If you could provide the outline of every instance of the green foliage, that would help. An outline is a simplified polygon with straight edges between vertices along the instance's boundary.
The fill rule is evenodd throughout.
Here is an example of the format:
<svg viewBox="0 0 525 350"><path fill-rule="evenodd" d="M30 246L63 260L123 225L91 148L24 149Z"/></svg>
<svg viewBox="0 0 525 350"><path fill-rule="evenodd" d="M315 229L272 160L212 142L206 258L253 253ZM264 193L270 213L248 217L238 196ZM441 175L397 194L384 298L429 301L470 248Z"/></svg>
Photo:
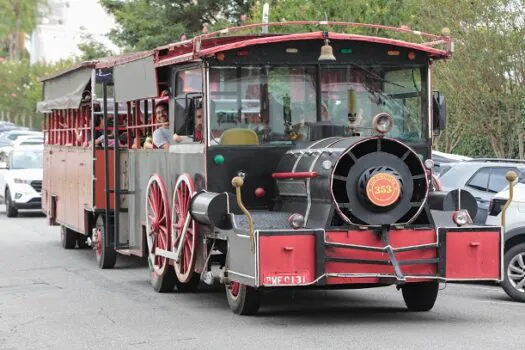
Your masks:
<svg viewBox="0 0 525 350"><path fill-rule="evenodd" d="M47 0L0 0L0 56L8 56L14 58L20 58L20 53L16 46L20 33L30 33L35 29L38 22L38 12L39 6L46 9Z"/></svg>
<svg viewBox="0 0 525 350"><path fill-rule="evenodd" d="M107 57L115 55L115 53L111 50L101 43L97 41L90 35L84 37L82 42L77 46L82 53L80 57L81 61L87 61L100 58Z"/></svg>
<svg viewBox="0 0 525 350"><path fill-rule="evenodd" d="M114 16L119 26L111 31L109 36L117 45L133 50L147 50L174 42L179 41L181 35L185 34L189 37L201 33L204 24L208 24L212 30L218 23L221 27L233 23L238 23L240 14L247 13L252 1L248 0L201 0L196 2L184 0L100 0L101 4Z"/></svg>
<svg viewBox="0 0 525 350"><path fill-rule="evenodd" d="M25 115L33 119L33 125L40 126L39 121L41 117L36 111L36 105L38 101L41 101L43 84L38 81L38 79L47 76L71 66L74 62L73 60L62 61L56 64L40 64L30 65L28 60L16 61L6 61L0 62L0 92L0 112L9 113L12 117Z"/></svg>

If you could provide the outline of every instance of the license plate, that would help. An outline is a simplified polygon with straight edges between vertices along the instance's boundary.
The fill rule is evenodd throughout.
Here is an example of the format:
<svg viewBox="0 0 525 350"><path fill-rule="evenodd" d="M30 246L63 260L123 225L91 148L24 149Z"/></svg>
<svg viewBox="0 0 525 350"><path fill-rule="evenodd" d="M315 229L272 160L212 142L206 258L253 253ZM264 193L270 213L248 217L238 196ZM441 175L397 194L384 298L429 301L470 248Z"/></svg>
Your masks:
<svg viewBox="0 0 525 350"><path fill-rule="evenodd" d="M284 285L297 285L306 284L307 280L307 272L301 272L297 274L282 274L268 275L264 276L264 285L271 285L275 286Z"/></svg>

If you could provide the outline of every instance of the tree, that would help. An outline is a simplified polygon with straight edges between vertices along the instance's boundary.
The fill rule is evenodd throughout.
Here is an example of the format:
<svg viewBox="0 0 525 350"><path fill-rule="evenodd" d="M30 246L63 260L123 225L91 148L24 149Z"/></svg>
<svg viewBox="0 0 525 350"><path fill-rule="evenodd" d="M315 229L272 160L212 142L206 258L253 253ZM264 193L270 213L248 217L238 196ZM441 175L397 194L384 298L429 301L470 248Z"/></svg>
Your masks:
<svg viewBox="0 0 525 350"><path fill-rule="evenodd" d="M0 13L2 13L0 20L0 42L3 42L7 46L7 50L9 54L9 59L14 60L20 59L20 48L19 44L21 40L21 33L30 33L35 29L39 17L38 14L39 6L47 4L47 0L0 0Z"/></svg>
<svg viewBox="0 0 525 350"><path fill-rule="evenodd" d="M524 0L473 0L466 2L460 2L453 0L443 0L438 8L429 0L425 0L421 7L422 29L437 30L438 25L449 26L456 43L456 51L450 61L438 65L435 70L435 86L443 90L452 102L447 129L440 142L446 151L453 151L456 147L468 150L465 145L475 145L474 151L490 147L493 154L499 157L518 157L520 135L523 135L523 125L525 118L523 100L525 93L524 83L525 75L525 54L522 43L525 31L521 10L525 4ZM485 154L479 153L472 155L487 155L485 150Z"/></svg>
<svg viewBox="0 0 525 350"><path fill-rule="evenodd" d="M23 124L24 121L34 126L38 126L42 116L36 112L36 105L39 100L41 102L43 85L38 79L52 74L74 64L76 60L66 60L54 64L38 63L30 66L29 60L25 59L20 61L6 61L0 62L0 93L0 112L8 114L12 121ZM28 120L19 120L25 116Z"/></svg>
<svg viewBox="0 0 525 350"><path fill-rule="evenodd" d="M241 14L246 13L252 4L253 0L203 0L197 1L177 0L100 0L101 4L115 17L118 27L110 32L110 37L117 45L132 50L147 50L173 42L179 41L181 35L185 34L189 37L201 33L204 24L208 24L211 29L218 25L223 26L230 23L237 23Z"/></svg>
<svg viewBox="0 0 525 350"><path fill-rule="evenodd" d="M84 36L82 42L77 46L82 53L80 57L81 61L87 61L96 59L115 55L115 53L103 44L97 41L93 38L91 34Z"/></svg>
<svg viewBox="0 0 525 350"><path fill-rule="evenodd" d="M441 0L438 5L434 0L353 0L350 6L346 0L268 0L270 7L270 21L315 20L348 21L396 26L404 25L419 30L439 34L444 26L450 28L457 49L451 60L435 63L433 85L448 97L448 121L446 130L436 141L436 146L447 152L458 150L473 156L486 156L494 154L499 157L515 157L523 146L525 118L525 54L522 42L525 35L525 26L521 10L525 4L525 0L471 0L467 1ZM252 21L257 22L261 20L263 1L257 1L251 11ZM365 31L354 28L348 28L343 30L374 35L381 34L378 30ZM286 29L278 27L278 32ZM342 30L340 27L329 30ZM311 29L320 30L319 26Z"/></svg>

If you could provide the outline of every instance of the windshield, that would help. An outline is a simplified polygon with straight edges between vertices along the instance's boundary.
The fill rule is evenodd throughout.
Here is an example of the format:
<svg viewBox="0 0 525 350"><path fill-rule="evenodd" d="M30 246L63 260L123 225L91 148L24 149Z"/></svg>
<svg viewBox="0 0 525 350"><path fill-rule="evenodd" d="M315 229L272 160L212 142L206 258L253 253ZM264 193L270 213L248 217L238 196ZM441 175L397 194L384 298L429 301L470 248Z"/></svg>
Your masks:
<svg viewBox="0 0 525 350"><path fill-rule="evenodd" d="M310 141L331 136L375 135L372 125L372 118L380 112L388 112L394 119L394 126L388 136L412 142L424 141L427 136L425 132L426 100L426 70L423 66L413 67L366 65L357 65L322 66L318 75L317 67L261 66L226 67L215 67L211 69L210 76L211 103L210 120L212 137L217 141L226 130L242 128L253 130L258 136L258 143L292 142L298 140ZM356 119L349 125L349 116Z"/></svg>
<svg viewBox="0 0 525 350"><path fill-rule="evenodd" d="M11 153L11 169L43 169L43 152L33 151L15 151Z"/></svg>

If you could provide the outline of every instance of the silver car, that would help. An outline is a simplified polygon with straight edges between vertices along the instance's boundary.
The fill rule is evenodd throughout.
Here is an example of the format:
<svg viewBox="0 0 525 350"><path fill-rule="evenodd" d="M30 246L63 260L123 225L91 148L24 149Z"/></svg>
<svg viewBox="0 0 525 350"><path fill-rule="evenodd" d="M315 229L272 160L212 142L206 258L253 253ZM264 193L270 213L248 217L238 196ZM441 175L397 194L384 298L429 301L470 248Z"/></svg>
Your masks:
<svg viewBox="0 0 525 350"><path fill-rule="evenodd" d="M493 159L485 158L483 159L475 159L453 163L439 174L439 180L444 191L460 188L468 191L476 198L478 205L478 211L474 221L477 224L485 224L490 201L494 195L504 189L508 184L505 176L508 171L512 170L518 173L519 178L525 177L525 161L502 159Z"/></svg>

